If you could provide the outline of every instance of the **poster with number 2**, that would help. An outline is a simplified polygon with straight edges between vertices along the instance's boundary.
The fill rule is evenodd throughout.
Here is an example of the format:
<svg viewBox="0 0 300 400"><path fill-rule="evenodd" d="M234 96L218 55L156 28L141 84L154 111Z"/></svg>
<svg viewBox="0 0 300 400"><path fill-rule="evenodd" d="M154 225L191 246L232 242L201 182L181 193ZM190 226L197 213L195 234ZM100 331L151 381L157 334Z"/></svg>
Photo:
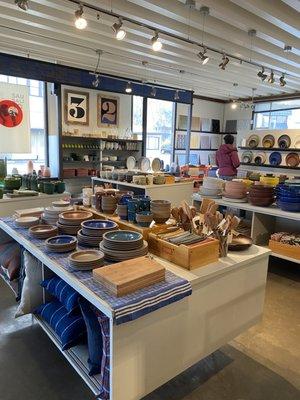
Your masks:
<svg viewBox="0 0 300 400"><path fill-rule="evenodd" d="M101 127L105 126L108 127L118 127L118 123L119 103L119 98L117 97L109 97L98 95L98 126Z"/></svg>
<svg viewBox="0 0 300 400"><path fill-rule="evenodd" d="M89 93L85 92L78 92L67 90L65 92L65 122L69 124L74 124L89 125Z"/></svg>

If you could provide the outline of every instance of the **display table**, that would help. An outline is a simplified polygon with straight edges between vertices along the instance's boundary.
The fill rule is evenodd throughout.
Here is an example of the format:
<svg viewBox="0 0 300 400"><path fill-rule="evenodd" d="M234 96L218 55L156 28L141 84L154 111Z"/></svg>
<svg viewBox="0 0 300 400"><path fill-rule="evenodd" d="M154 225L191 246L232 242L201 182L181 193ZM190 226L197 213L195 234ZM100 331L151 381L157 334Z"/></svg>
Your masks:
<svg viewBox="0 0 300 400"><path fill-rule="evenodd" d="M190 282L192 289L191 295L132 321L118 325L114 324L114 317L111 307L102 296L96 296L92 290L73 273L61 267L59 263L41 251L41 246L27 239L16 229L0 220L0 228L6 232L41 262L43 276L48 276L52 271L63 279L105 314L110 320L110 400L138 400L222 346L242 332L259 322L262 316L269 254L269 250L256 246L240 253L232 253L215 263L192 271L188 271L163 260L159 260L167 269ZM87 356L87 347L80 345L63 352L64 355L97 396L100 391L98 376L88 377L86 364ZM47 324L38 318L39 323L56 345L60 348L55 336Z"/></svg>
<svg viewBox="0 0 300 400"><path fill-rule="evenodd" d="M193 188L194 184L192 180L176 183L171 184L155 185L139 185L132 183L122 182L103 178L93 177L92 180L93 185L108 183L122 190L132 190L138 194L141 194L149 196L154 200L170 200L173 206L180 206L180 203L184 200L190 204L191 204L191 197L193 193Z"/></svg>
<svg viewBox="0 0 300 400"><path fill-rule="evenodd" d="M66 197L70 197L70 193L56 194L50 195L41 193L37 196L24 197L14 198L6 198L0 199L0 217L4 216L11 215L15 212L15 210L25 209L39 207L43 207L50 206L52 202L62 199Z"/></svg>
<svg viewBox="0 0 300 400"><path fill-rule="evenodd" d="M248 211L248 212L252 213L251 226L251 236L255 244L268 247L269 238L272 233L281 231L294 232L299 231L300 213L284 211L274 205L269 207L261 207L252 205L249 203L240 203L232 202L218 198L213 200L217 204L231 208ZM300 260L283 255L278 253L272 252L273 256L297 263L300 263ZM197 194L193 194L192 198L196 204L202 201L201 195Z"/></svg>

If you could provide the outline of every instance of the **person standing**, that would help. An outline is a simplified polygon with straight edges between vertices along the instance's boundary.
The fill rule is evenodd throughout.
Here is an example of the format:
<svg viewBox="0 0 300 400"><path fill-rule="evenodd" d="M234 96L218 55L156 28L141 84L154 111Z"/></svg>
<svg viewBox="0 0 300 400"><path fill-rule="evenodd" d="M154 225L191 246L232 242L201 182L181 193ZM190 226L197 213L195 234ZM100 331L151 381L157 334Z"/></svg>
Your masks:
<svg viewBox="0 0 300 400"><path fill-rule="evenodd" d="M237 169L240 165L240 161L238 155L237 148L233 145L234 141L234 136L230 134L226 134L224 137L224 144L222 144L216 153L216 161L218 168L218 174L221 179L227 180L231 180L236 177L237 173Z"/></svg>

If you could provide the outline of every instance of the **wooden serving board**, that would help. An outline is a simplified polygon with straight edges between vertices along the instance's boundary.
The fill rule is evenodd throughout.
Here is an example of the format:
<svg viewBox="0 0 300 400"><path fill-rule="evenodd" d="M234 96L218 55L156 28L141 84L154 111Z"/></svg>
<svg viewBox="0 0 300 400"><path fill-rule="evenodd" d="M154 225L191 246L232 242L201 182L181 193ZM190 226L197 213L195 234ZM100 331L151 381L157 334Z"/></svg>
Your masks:
<svg viewBox="0 0 300 400"><path fill-rule="evenodd" d="M165 268L157 262L146 256L144 256L99 268L93 270L93 278L101 283L114 294L118 297L131 293L150 285L165 280Z"/></svg>
<svg viewBox="0 0 300 400"><path fill-rule="evenodd" d="M41 216L42 212L43 214L44 208L42 207L39 207L35 208L19 210L15 210L15 214L19 217L32 216Z"/></svg>

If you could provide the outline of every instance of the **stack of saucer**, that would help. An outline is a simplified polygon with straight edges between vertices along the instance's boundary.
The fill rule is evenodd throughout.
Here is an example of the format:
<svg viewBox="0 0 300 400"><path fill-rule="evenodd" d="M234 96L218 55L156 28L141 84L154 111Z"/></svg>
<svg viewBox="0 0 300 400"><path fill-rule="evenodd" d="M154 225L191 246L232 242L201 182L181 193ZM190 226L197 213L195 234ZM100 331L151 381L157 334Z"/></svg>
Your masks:
<svg viewBox="0 0 300 400"><path fill-rule="evenodd" d="M118 229L118 225L115 222L106 220L89 220L81 223L81 227L82 229L78 231L77 236L78 242L80 245L92 247L98 247L100 242L102 241L103 234L110 231Z"/></svg>
<svg viewBox="0 0 300 400"><path fill-rule="evenodd" d="M16 226L25 228L29 228L33 226L38 224L39 222L39 218L34 216L26 216L24 217L20 217L16 219L15 218L15 222Z"/></svg>
<svg viewBox="0 0 300 400"><path fill-rule="evenodd" d="M117 230L119 231L109 232L104 234L102 242L100 244L100 250L104 252L106 259L115 262L121 261L146 255L148 252L148 243L143 240L143 236L139 233L134 231L125 231Z"/></svg>
<svg viewBox="0 0 300 400"><path fill-rule="evenodd" d="M167 200L152 200L150 204L150 210L153 215L153 220L158 224L164 224L170 218L171 212L171 202Z"/></svg>
<svg viewBox="0 0 300 400"><path fill-rule="evenodd" d="M85 250L83 251L77 251L73 253L69 256L69 263L71 267L75 270L83 270L81 271L91 270L103 266L104 262L104 253L100 251L94 250Z"/></svg>
<svg viewBox="0 0 300 400"><path fill-rule="evenodd" d="M47 249L54 252L60 253L72 251L76 249L77 241L75 237L67 235L61 235L53 237L52 237L48 239L45 241Z"/></svg>
<svg viewBox="0 0 300 400"><path fill-rule="evenodd" d="M92 218L93 214L91 212L85 211L67 211L69 212L64 212L60 214L59 213L59 218L57 224L58 227L61 234L62 233L72 235L76 235L78 231L79 231L81 227L81 223Z"/></svg>
<svg viewBox="0 0 300 400"><path fill-rule="evenodd" d="M247 202L247 187L245 183L241 181L227 181L225 184L225 190L223 193L223 199L226 200L234 202Z"/></svg>
<svg viewBox="0 0 300 400"><path fill-rule="evenodd" d="M203 184L200 188L199 191L202 197L216 198L221 197L223 188L224 182L222 179L211 177L204 177L203 180Z"/></svg>

